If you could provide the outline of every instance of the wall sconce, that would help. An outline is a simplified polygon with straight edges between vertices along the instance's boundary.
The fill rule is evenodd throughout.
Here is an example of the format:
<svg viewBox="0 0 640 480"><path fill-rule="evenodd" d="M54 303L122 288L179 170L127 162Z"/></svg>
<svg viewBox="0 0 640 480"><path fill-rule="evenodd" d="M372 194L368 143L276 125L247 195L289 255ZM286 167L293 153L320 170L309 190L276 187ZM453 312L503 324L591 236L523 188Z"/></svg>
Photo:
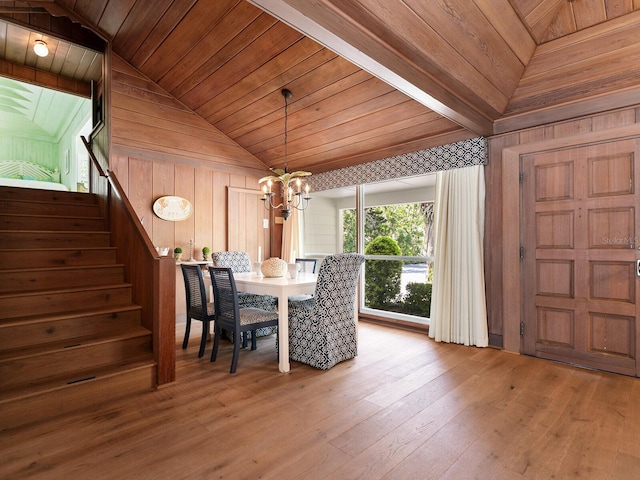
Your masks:
<svg viewBox="0 0 640 480"><path fill-rule="evenodd" d="M49 50L47 44L42 40L36 40L34 46L34 53L40 57L44 57L48 56L49 52Z"/></svg>

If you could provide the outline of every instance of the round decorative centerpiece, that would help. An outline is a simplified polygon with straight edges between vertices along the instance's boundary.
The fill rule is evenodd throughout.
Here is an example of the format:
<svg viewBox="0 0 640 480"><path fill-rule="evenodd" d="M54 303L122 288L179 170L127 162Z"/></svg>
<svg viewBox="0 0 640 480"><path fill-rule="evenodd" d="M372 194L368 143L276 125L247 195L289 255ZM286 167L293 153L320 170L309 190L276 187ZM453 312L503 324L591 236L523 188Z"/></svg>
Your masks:
<svg viewBox="0 0 640 480"><path fill-rule="evenodd" d="M288 266L286 262L278 257L272 257L262 262L261 266L261 270L262 274L266 277L283 277L288 270Z"/></svg>

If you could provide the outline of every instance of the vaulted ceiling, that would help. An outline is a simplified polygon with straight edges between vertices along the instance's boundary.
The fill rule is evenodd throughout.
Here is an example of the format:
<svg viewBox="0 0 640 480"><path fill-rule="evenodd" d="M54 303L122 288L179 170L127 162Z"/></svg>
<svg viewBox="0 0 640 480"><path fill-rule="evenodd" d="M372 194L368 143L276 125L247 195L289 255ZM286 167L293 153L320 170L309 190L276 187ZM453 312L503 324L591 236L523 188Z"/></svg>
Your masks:
<svg viewBox="0 0 640 480"><path fill-rule="evenodd" d="M283 166L284 101L280 89L287 88L294 93L289 103L287 158L290 168L318 172L414 151L478 135L489 135L615 108L638 101L640 90L640 0L259 0L52 0L20 2L0 2L0 17L38 33L14 37L0 22L0 58L12 64L29 65L31 44L37 35L52 39L52 61L31 66L44 71L67 62L68 52L58 52L55 43L64 18L93 29L110 42L114 52L271 168ZM82 68L68 68L60 74L86 82L87 76ZM100 42L92 42L75 29L75 39L95 49Z"/></svg>

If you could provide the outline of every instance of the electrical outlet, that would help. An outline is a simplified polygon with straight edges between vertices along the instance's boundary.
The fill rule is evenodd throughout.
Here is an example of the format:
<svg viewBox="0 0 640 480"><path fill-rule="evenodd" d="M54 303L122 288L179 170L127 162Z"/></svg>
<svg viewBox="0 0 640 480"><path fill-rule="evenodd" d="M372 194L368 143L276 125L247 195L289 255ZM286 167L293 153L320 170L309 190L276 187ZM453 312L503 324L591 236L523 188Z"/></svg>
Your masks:
<svg viewBox="0 0 640 480"><path fill-rule="evenodd" d="M263 227L264 229L268 229L269 227L269 220L267 219L263 219Z"/></svg>

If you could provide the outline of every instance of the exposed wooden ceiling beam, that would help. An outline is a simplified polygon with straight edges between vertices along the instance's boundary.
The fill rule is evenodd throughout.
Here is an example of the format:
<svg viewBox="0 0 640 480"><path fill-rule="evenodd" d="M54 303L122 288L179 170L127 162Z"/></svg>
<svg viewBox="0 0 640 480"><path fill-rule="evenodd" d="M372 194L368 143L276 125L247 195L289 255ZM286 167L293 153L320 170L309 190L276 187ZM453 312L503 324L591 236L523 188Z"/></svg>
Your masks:
<svg viewBox="0 0 640 480"><path fill-rule="evenodd" d="M50 14L46 9L39 7L4 7L0 6L0 14Z"/></svg>
<svg viewBox="0 0 640 480"><path fill-rule="evenodd" d="M91 98L91 83L73 79L49 72L44 71L24 65L18 65L0 58L0 73L6 77L63 92L87 98Z"/></svg>

